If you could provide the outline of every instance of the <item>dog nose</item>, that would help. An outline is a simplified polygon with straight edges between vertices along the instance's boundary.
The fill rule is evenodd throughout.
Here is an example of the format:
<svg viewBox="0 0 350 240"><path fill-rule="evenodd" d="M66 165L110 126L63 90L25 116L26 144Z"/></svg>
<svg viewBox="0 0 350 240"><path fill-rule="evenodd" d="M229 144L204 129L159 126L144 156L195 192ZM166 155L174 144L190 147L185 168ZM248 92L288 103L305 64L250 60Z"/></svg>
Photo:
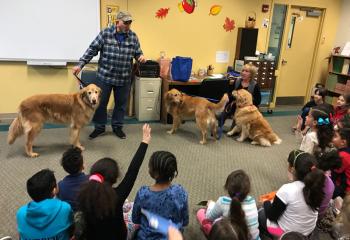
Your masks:
<svg viewBox="0 0 350 240"><path fill-rule="evenodd" d="M96 99L93 99L92 102L94 104L96 104L97 100L96 102Z"/></svg>

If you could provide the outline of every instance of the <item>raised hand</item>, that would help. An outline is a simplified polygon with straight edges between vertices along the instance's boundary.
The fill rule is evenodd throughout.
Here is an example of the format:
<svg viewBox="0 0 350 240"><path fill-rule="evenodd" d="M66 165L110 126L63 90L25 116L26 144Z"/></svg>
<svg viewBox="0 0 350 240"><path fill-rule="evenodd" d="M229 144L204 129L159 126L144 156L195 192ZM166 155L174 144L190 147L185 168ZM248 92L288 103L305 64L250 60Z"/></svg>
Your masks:
<svg viewBox="0 0 350 240"><path fill-rule="evenodd" d="M144 124L143 127L143 131L142 142L149 144L149 143L151 140L151 129L149 125L150 124Z"/></svg>

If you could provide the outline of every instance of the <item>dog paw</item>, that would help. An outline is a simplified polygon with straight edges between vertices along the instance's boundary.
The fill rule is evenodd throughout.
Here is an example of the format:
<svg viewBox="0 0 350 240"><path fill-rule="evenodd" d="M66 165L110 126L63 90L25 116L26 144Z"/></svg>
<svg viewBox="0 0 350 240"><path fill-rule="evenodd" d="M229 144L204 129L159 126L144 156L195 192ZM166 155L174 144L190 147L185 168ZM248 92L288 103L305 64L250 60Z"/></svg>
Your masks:
<svg viewBox="0 0 350 240"><path fill-rule="evenodd" d="M241 142L245 141L244 140L243 138L237 138L236 141Z"/></svg>
<svg viewBox="0 0 350 240"><path fill-rule="evenodd" d="M173 134L175 132L172 130L167 131L168 134Z"/></svg>
<svg viewBox="0 0 350 240"><path fill-rule="evenodd" d="M235 133L233 131L229 131L228 133L227 131L227 136L231 136Z"/></svg>
<svg viewBox="0 0 350 240"><path fill-rule="evenodd" d="M205 143L206 145L206 141L200 141L200 144L204 145Z"/></svg>
<svg viewBox="0 0 350 240"><path fill-rule="evenodd" d="M254 145L258 145L259 143L255 141L252 141L251 144Z"/></svg>
<svg viewBox="0 0 350 240"><path fill-rule="evenodd" d="M39 154L34 152L30 153L28 153L28 156L32 158L35 158L39 156Z"/></svg>

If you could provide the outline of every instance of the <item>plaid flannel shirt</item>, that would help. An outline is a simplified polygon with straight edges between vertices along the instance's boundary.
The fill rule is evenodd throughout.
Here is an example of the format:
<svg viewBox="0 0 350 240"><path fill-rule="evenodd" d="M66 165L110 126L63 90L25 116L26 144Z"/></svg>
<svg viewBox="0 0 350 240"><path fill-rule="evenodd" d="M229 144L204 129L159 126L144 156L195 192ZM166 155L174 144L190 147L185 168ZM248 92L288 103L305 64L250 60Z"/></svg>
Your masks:
<svg viewBox="0 0 350 240"><path fill-rule="evenodd" d="M98 63L98 71L97 75L99 79L109 84L117 86L122 86L131 81L132 63L134 57L136 59L143 54L140 45L137 35L133 31L129 30L124 41L120 43L116 37L116 26L111 26L101 31L91 44L84 54L79 60L79 65L81 68L100 52L100 57Z"/></svg>

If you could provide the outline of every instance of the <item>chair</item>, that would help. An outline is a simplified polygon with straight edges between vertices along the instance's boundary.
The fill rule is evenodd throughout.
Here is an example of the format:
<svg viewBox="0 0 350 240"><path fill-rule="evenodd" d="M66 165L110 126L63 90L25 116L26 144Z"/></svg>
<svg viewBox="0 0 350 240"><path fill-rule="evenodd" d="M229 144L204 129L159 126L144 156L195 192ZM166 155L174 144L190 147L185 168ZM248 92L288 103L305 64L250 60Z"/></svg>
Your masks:
<svg viewBox="0 0 350 240"><path fill-rule="evenodd" d="M215 102L219 102L222 97L224 94L229 92L229 80L225 78L211 79L213 78L207 78L202 81L199 91L199 96L206 98L210 101Z"/></svg>
<svg viewBox="0 0 350 240"><path fill-rule="evenodd" d="M212 102L218 103L221 99L224 94L229 92L229 80L225 78L213 78L215 79L209 78L207 78L202 81L199 91L199 96L203 97L207 99ZM222 135L223 130L223 126L222 125L219 129L218 134L218 138L220 139ZM223 119L219 119L220 122Z"/></svg>
<svg viewBox="0 0 350 240"><path fill-rule="evenodd" d="M95 70L87 70L83 69L81 72L80 78L82 82L83 85L86 86L93 83L96 84L97 78L97 71Z"/></svg>

